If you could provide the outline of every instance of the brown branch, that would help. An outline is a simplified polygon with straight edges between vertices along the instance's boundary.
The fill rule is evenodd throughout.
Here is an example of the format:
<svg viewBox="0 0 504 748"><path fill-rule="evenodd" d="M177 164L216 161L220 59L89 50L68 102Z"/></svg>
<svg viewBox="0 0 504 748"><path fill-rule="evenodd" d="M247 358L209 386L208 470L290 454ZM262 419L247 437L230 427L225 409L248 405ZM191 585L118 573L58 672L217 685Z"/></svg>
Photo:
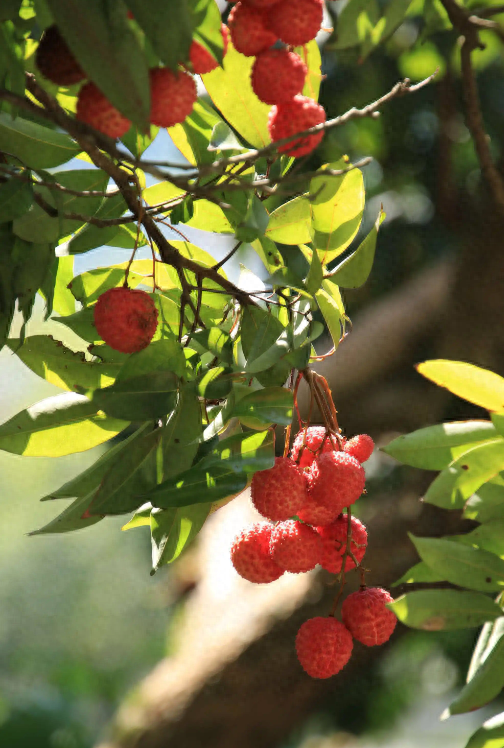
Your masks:
<svg viewBox="0 0 504 748"><path fill-rule="evenodd" d="M14 172L7 169L3 169L0 165L0 174L3 174L7 177L30 184L37 187L44 187L48 189L83 198L96 197L109 198L120 194L119 190L114 190L109 192L103 191L80 191L71 189L64 186L57 182L49 182L42 180L36 180L21 172Z"/></svg>

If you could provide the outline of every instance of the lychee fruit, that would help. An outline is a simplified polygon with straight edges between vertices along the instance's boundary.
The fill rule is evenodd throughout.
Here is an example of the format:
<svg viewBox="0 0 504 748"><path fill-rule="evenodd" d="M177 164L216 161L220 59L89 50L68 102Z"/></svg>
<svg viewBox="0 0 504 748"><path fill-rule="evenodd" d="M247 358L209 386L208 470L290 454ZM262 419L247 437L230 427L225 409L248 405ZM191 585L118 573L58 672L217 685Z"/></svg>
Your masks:
<svg viewBox="0 0 504 748"><path fill-rule="evenodd" d="M349 595L344 601L342 607L342 620L354 638L367 646L379 645L387 642L394 630L397 623L397 619L394 613L385 606L394 600L387 591L381 588L364 588Z"/></svg>
<svg viewBox="0 0 504 748"><path fill-rule="evenodd" d="M361 463L366 462L370 457L374 448L374 442L372 438L366 434L360 434L347 441L343 448L346 453L354 457Z"/></svg>
<svg viewBox="0 0 504 748"><path fill-rule="evenodd" d="M322 554L320 563L323 568L332 573L340 573L347 543L348 525L347 515L340 515L333 524L317 527L316 529L322 540ZM361 562L365 554L367 543L367 533L364 525L356 517L351 517L351 538L350 549L357 562ZM349 554L345 563L345 572L353 569L357 565Z"/></svg>
<svg viewBox="0 0 504 748"><path fill-rule="evenodd" d="M273 142L279 141L326 122L326 116L324 108L312 99L298 94L291 100L282 104L274 105L270 111L268 121L268 129ZM298 157L304 156L314 150L321 141L324 134L322 130L316 133L307 135L301 138L294 139L290 142L279 147L279 152L286 153L291 156Z"/></svg>
<svg viewBox="0 0 504 748"><path fill-rule="evenodd" d="M268 16L266 12L260 8L251 5L238 2L232 10L228 18L228 25L232 41L234 46L237 51L247 56L254 56L277 42L277 37L268 27Z"/></svg>
<svg viewBox="0 0 504 748"><path fill-rule="evenodd" d="M45 30L40 40L36 53L35 60L37 67L45 78L60 86L71 86L83 80L87 77L85 73L71 51L56 25L52 25Z"/></svg>
<svg viewBox="0 0 504 748"><path fill-rule="evenodd" d="M317 532L307 525L294 520L288 520L275 526L271 534L270 549L272 558L282 569L294 573L298 573L310 571L319 563L322 550L321 540Z"/></svg>
<svg viewBox="0 0 504 748"><path fill-rule="evenodd" d="M261 584L273 582L285 573L272 559L269 548L273 526L266 523L257 523L245 529L235 538L231 550L231 561L238 574L250 582Z"/></svg>
<svg viewBox="0 0 504 748"><path fill-rule="evenodd" d="M264 8L273 6L273 5L277 4L282 0L242 0L245 4L250 5L257 8Z"/></svg>
<svg viewBox="0 0 504 748"><path fill-rule="evenodd" d="M268 104L278 104L288 101L298 94L302 92L307 72L307 68L300 56L286 49L272 48L259 53L254 63L251 74L252 88L260 100Z"/></svg>
<svg viewBox="0 0 504 748"><path fill-rule="evenodd" d="M191 113L197 98L197 91L195 82L193 77L185 71L179 70L175 72L167 68L154 68L150 70L151 102L150 122L157 126L167 128L183 122Z"/></svg>
<svg viewBox="0 0 504 748"><path fill-rule="evenodd" d="M251 496L254 506L261 515L273 521L282 521L296 515L298 511L306 501L307 496L305 479L294 462L288 458L276 457L274 466L270 469L256 472L253 477L251 485Z"/></svg>
<svg viewBox="0 0 504 748"><path fill-rule="evenodd" d="M90 82L81 87L78 97L76 113L76 118L81 121L95 128L95 129L112 138L120 138L128 131L131 125L130 120L125 117L114 107L97 87L94 83Z"/></svg>
<svg viewBox="0 0 504 748"><path fill-rule="evenodd" d="M330 677L340 672L350 659L353 647L352 636L342 623L333 617L316 617L306 621L299 629L296 639L296 649L298 660L303 668L311 677L321 679Z"/></svg>
<svg viewBox="0 0 504 748"><path fill-rule="evenodd" d="M291 452L291 459L297 463L300 468L309 467L314 461L316 457L316 453L323 444L322 453L334 451L338 446L335 437L329 437L324 426L312 426L307 429L299 431L294 440ZM302 449L304 443L306 446Z"/></svg>
<svg viewBox="0 0 504 748"><path fill-rule="evenodd" d="M158 314L154 301L146 292L139 290L133 290L125 287L111 288L100 296L94 308L94 320L97 331L101 338L113 349L123 353L131 353L139 351L147 347L151 341L157 328Z"/></svg>
<svg viewBox="0 0 504 748"><path fill-rule="evenodd" d="M272 8L268 15L269 27L285 44L296 46L304 45L314 38L320 30L323 18L323 0L283 0Z"/></svg>
<svg viewBox="0 0 504 748"><path fill-rule="evenodd" d="M297 517L304 522L313 526L323 526L330 525L335 522L340 513L340 509L335 509L317 504L312 500L309 494L307 500L301 509L297 513Z"/></svg>
<svg viewBox="0 0 504 748"><path fill-rule="evenodd" d="M210 72L217 68L219 64L206 48L196 40L193 40L189 52L189 59L191 63L193 72L198 75L202 75ZM224 45L223 50L223 57L226 55L228 43L228 29L223 23L221 26L221 33L223 37L223 41Z"/></svg>
<svg viewBox="0 0 504 748"><path fill-rule="evenodd" d="M340 511L345 507L352 505L362 494L365 484L365 471L357 460L344 452L340 451L320 455L311 466L311 475L309 485L309 495L314 502L327 507L335 508L340 507Z"/></svg>

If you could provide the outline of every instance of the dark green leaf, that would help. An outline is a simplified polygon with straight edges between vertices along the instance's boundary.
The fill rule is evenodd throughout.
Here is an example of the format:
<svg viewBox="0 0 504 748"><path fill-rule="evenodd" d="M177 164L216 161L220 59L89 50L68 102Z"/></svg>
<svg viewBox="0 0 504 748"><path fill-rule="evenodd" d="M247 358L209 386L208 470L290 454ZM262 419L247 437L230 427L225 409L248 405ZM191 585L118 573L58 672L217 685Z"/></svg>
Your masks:
<svg viewBox="0 0 504 748"><path fill-rule="evenodd" d="M449 589L421 590L407 593L388 605L402 622L409 627L421 629L429 631L452 630L479 626L487 621L495 620L502 615L502 611L498 605L488 597L475 592L461 592Z"/></svg>
<svg viewBox="0 0 504 748"><path fill-rule="evenodd" d="M252 392L244 397L236 404L233 415L239 418L244 425L255 428L257 423L263 426L272 424L287 425L291 423L293 412L293 396L290 390L280 387L272 387Z"/></svg>
<svg viewBox="0 0 504 748"><path fill-rule="evenodd" d="M377 23L380 16L379 6L376 0L350 0L338 16L337 31L336 41L334 45L336 49L344 49L356 46L362 44L366 38L370 37Z"/></svg>
<svg viewBox="0 0 504 748"><path fill-rule="evenodd" d="M208 400L220 400L228 396L232 389L233 379L236 378L236 373L230 368L216 367L206 371L198 382L198 394L202 397Z"/></svg>
<svg viewBox="0 0 504 748"><path fill-rule="evenodd" d="M192 23L187 3L179 0L138 0L125 0L133 13L135 19L144 31L154 50L165 65L175 71L178 63L187 61L189 57L189 49L192 38Z"/></svg>
<svg viewBox="0 0 504 748"><path fill-rule="evenodd" d="M268 225L269 220L269 216L263 204L255 194L248 195L248 203L247 210L243 218L236 226L236 238L241 241L246 242L252 242L264 235Z"/></svg>
<svg viewBox="0 0 504 748"><path fill-rule="evenodd" d="M444 581L443 577L442 577L431 569L428 565L423 562L419 562L401 576L392 586L398 586L402 584L427 583L432 583Z"/></svg>
<svg viewBox="0 0 504 748"><path fill-rule="evenodd" d="M154 505L160 508L179 507L202 503L212 503L242 491L247 486L247 473L238 473L224 463L220 465L213 465L206 467L200 464L194 466L189 470L161 484L153 491L146 494L144 498L149 498Z"/></svg>
<svg viewBox="0 0 504 748"><path fill-rule="evenodd" d="M0 223L9 222L21 216L28 211L33 202L33 190L31 184L11 179L5 183L0 185Z"/></svg>
<svg viewBox="0 0 504 748"><path fill-rule="evenodd" d="M55 322L63 324L84 340L90 343L100 341L100 337L97 332L94 322L94 311L93 307L88 307L82 309L74 314L53 318Z"/></svg>
<svg viewBox="0 0 504 748"><path fill-rule="evenodd" d="M71 239L68 245L68 250L69 254L79 254L112 242L122 227L116 226L101 228L95 225L87 224ZM127 207L121 194L108 198L104 198L100 207L97 211L95 217L102 219L112 219L121 217L127 211Z"/></svg>
<svg viewBox="0 0 504 748"><path fill-rule="evenodd" d="M22 163L33 169L40 169L54 167L64 163L78 154L80 148L69 136L38 124L18 117L14 119L8 114L0 112L0 151L16 156Z"/></svg>
<svg viewBox="0 0 504 748"><path fill-rule="evenodd" d="M54 519L40 529L30 533L30 535L34 535L58 533L64 533L82 529L95 524L103 518L99 516L88 516L87 511L93 496L93 492L77 499Z"/></svg>
<svg viewBox="0 0 504 748"><path fill-rule="evenodd" d="M181 377L185 376L187 371L186 362L182 347L176 339L170 338L153 341L148 347L143 350L133 354L127 359L118 376L117 380L118 382L135 377L152 374L154 372L166 373L173 372L177 377Z"/></svg>
<svg viewBox="0 0 504 748"><path fill-rule="evenodd" d="M203 349L209 351L223 363L231 364L233 359L233 344L229 335L217 327L211 327L197 333L193 336L192 340L199 344Z"/></svg>
<svg viewBox="0 0 504 748"><path fill-rule="evenodd" d="M192 541L202 528L210 512L212 504L208 503L164 510L154 509L151 514L152 562L153 571L159 569L162 565L171 563L178 558L183 551Z"/></svg>
<svg viewBox="0 0 504 748"><path fill-rule="evenodd" d="M504 520L495 519L488 523L483 524L468 533L461 535L448 536L448 539L458 542L480 548L504 559Z"/></svg>
<svg viewBox="0 0 504 748"><path fill-rule="evenodd" d="M491 481L481 486L468 500L464 508L464 518L476 520L479 522L488 522L497 519L504 519L504 484L500 475L495 481L500 480L500 483Z"/></svg>
<svg viewBox="0 0 504 748"><path fill-rule="evenodd" d="M117 379L116 383L108 387L94 390L90 395L95 406L104 411L110 416L133 421L142 421L159 418L172 410L175 405L179 380L173 372L167 371L152 371L146 374L126 379Z"/></svg>
<svg viewBox="0 0 504 748"><path fill-rule="evenodd" d="M37 292L44 283L50 271L54 256L54 246L50 244L33 244L16 238L13 253L13 257L16 268L13 281L15 294L18 300L18 309L22 314L25 323L30 319ZM24 326L20 338L24 339Z"/></svg>
<svg viewBox="0 0 504 748"><path fill-rule="evenodd" d="M176 407L170 416L166 425L163 429L161 446L162 456L162 468L160 478L166 480L180 473L189 469L198 450L202 434L202 422L201 407L193 385L187 385L180 388Z"/></svg>
<svg viewBox="0 0 504 748"><path fill-rule="evenodd" d="M271 468L274 464L275 455L274 450L274 433L271 429L266 432L256 433L240 433L220 441L212 451L198 464L207 466L218 465L223 465L240 473L244 472L250 473Z"/></svg>
<svg viewBox="0 0 504 748"><path fill-rule="evenodd" d="M21 4L21 0L2 0L0 7L0 22L8 20L17 18Z"/></svg>
<svg viewBox="0 0 504 748"><path fill-rule="evenodd" d="M312 259L308 276L307 275L305 287L308 292L313 295L321 289L323 277L323 268L320 261L319 256L317 251L312 251Z"/></svg>

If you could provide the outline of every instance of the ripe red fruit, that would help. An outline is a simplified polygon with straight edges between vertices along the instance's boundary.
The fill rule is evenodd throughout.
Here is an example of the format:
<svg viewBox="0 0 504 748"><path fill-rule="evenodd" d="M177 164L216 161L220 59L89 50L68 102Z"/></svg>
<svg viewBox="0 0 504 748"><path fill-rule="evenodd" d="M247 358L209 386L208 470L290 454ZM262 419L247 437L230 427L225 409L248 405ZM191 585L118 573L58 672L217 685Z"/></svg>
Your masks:
<svg viewBox="0 0 504 748"><path fill-rule="evenodd" d="M294 516L305 502L307 497L306 490L306 483L304 477L295 464L289 458L276 458L274 467L254 474L251 486L251 499L258 512L268 519L275 521L282 521Z"/></svg>
<svg viewBox="0 0 504 748"><path fill-rule="evenodd" d="M35 60L37 67L44 77L58 85L63 86L70 86L77 83L86 78L86 75L70 50L66 42L60 33L56 25L52 25L44 31L37 49Z"/></svg>
<svg viewBox="0 0 504 748"><path fill-rule="evenodd" d="M307 73L307 68L300 56L286 49L277 49L273 48L259 53L255 61L251 74L252 88L260 100L268 104L277 104L286 102L302 91Z"/></svg>
<svg viewBox="0 0 504 748"><path fill-rule="evenodd" d="M270 7L280 2L282 0L242 0L245 4L253 6L259 8L263 8Z"/></svg>
<svg viewBox="0 0 504 748"><path fill-rule="evenodd" d="M100 296L94 308L94 321L98 333L105 342L115 350L125 353L131 353L139 351L148 346L153 337L157 327L158 313L153 300L146 292L122 287L110 289Z"/></svg>
<svg viewBox="0 0 504 748"><path fill-rule="evenodd" d="M322 453L334 451L336 447L336 440L326 437L327 432L324 426L312 426L307 429L305 439L305 430L301 430L296 436L294 440L291 452L291 459L296 462L300 468L308 467L312 465L316 457L316 453L323 443ZM298 463L298 458L301 452L304 441L305 446Z"/></svg>
<svg viewBox="0 0 504 748"><path fill-rule="evenodd" d="M154 68L150 70L151 102L150 122L155 125L168 128L184 121L191 112L197 99L197 91L194 79L189 73L180 70L175 73L167 68Z"/></svg>
<svg viewBox="0 0 504 748"><path fill-rule="evenodd" d="M320 563L323 568L332 573L340 573L347 542L348 520L347 515L340 515L333 524L317 527L316 529L322 540L322 554ZM356 517L351 517L351 530L352 536L350 550L360 564L365 554L367 543L367 533L364 525ZM352 557L347 556L345 567L346 572L356 567Z"/></svg>
<svg viewBox="0 0 504 748"><path fill-rule="evenodd" d="M354 503L362 494L365 484L365 471L357 460L344 452L339 451L323 454L315 460L311 468L311 476L309 486L309 494L314 502L325 506L335 508L340 507L340 511L344 508Z"/></svg>
<svg viewBox="0 0 504 748"><path fill-rule="evenodd" d="M271 535L270 548L272 558L281 568L294 573L308 572L319 563L322 549L320 537L312 528L297 521L290 520L278 524L273 530Z"/></svg>
<svg viewBox="0 0 504 748"><path fill-rule="evenodd" d="M362 463L369 459L374 449L374 442L372 438L366 434L360 434L346 442L343 448L346 453L352 456Z"/></svg>
<svg viewBox="0 0 504 748"><path fill-rule="evenodd" d="M268 19L270 28L284 43L294 46L304 45L314 38L320 29L323 17L323 0L283 0L271 9Z"/></svg>
<svg viewBox="0 0 504 748"><path fill-rule="evenodd" d="M269 547L271 534L273 526L266 523L258 523L244 529L235 539L231 549L231 560L236 571L245 579L254 583L268 583L274 581L284 574L284 570L279 567L271 558Z"/></svg>
<svg viewBox="0 0 504 748"><path fill-rule="evenodd" d="M326 116L324 108L316 102L309 98L298 94L289 102L273 106L270 112L268 120L268 127L271 138L275 142L292 136L325 122ZM324 132L319 132L296 139L278 148L279 152L286 153L291 156L298 157L308 154L315 149L322 139Z"/></svg>
<svg viewBox="0 0 504 748"><path fill-rule="evenodd" d="M238 2L232 10L228 18L228 24L233 44L237 51L247 56L254 56L268 47L272 46L277 41L277 37L268 27L268 18L267 13L263 10L241 2Z"/></svg>
<svg viewBox="0 0 504 748"><path fill-rule="evenodd" d="M206 48L197 41L193 39L189 52L189 59L191 63L193 72L196 74L202 75L208 73L217 68L219 64ZM223 23L221 26L221 33L223 37L224 48L223 49L223 56L226 55L228 43L228 29Z"/></svg>
<svg viewBox="0 0 504 748"><path fill-rule="evenodd" d="M394 630L397 622L395 614L385 606L394 600L387 591L381 588L364 588L348 596L343 603L342 610L342 616L344 624L349 630L354 638L367 646L379 645L387 642Z"/></svg>
<svg viewBox="0 0 504 748"><path fill-rule="evenodd" d="M339 509L334 509L330 507L326 507L315 503L308 494L307 500L301 509L297 512L297 516L304 522L314 526L324 526L333 524L339 515Z"/></svg>
<svg viewBox="0 0 504 748"><path fill-rule="evenodd" d="M76 115L77 119L95 128L95 129L112 138L121 138L129 129L132 123L118 111L99 90L94 83L90 82L82 86L78 97Z"/></svg>
<svg viewBox="0 0 504 748"><path fill-rule="evenodd" d="M300 627L296 639L296 649L299 662L308 675L314 678L327 678L338 673L349 661L353 647L352 636L342 623L332 617L315 617L307 621Z"/></svg>

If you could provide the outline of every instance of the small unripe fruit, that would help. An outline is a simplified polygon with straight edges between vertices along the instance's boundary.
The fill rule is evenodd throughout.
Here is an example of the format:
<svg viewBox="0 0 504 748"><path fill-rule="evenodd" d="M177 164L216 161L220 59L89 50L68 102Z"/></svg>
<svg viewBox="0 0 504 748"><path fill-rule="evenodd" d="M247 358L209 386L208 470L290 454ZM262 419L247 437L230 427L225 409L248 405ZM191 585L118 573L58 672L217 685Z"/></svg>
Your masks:
<svg viewBox="0 0 504 748"><path fill-rule="evenodd" d="M342 623L332 617L315 617L307 621L300 627L296 639L296 649L299 662L310 677L322 679L328 678L340 672L350 659L353 647L352 636Z"/></svg>
<svg viewBox="0 0 504 748"><path fill-rule="evenodd" d="M361 463L365 462L370 458L374 448L374 442L372 438L366 434L360 434L346 442L343 448L346 453L354 457Z"/></svg>
<svg viewBox="0 0 504 748"><path fill-rule="evenodd" d="M252 502L259 513L272 521L282 521L296 515L307 499L305 478L295 464L290 459L277 457L273 468L255 473L252 480L251 489Z"/></svg>
<svg viewBox="0 0 504 748"><path fill-rule="evenodd" d="M340 511L344 508L354 503L362 494L365 484L365 471L357 460L344 452L339 451L320 455L311 467L311 478L309 486L309 493L314 502L325 506L335 508L340 507Z"/></svg>
<svg viewBox="0 0 504 748"><path fill-rule="evenodd" d="M332 524L315 528L322 539L322 546L321 567L332 573L340 573L347 543L348 525L348 519L346 515L341 515ZM356 517L351 517L351 529L352 537L349 549L360 564L365 554L367 543L367 533L364 525ZM345 572L355 568L355 562L349 554L345 563Z"/></svg>
<svg viewBox="0 0 504 748"><path fill-rule="evenodd" d="M193 39L189 52L189 59L192 66L192 69L195 74L202 75L210 72L217 68L220 64L216 60L205 47L197 41ZM224 45L223 52L223 57L226 55L228 43L228 28L222 23L221 30Z"/></svg>
<svg viewBox="0 0 504 748"><path fill-rule="evenodd" d="M306 44L316 36L321 27L323 16L323 0L283 0L271 9L268 19L270 28L284 43L294 46L300 46Z"/></svg>
<svg viewBox="0 0 504 748"><path fill-rule="evenodd" d="M90 82L83 86L80 90L77 103L76 115L77 119L95 128L95 129L112 138L121 138L129 129L132 123L125 117L114 107L97 87L94 83Z"/></svg>
<svg viewBox="0 0 504 748"><path fill-rule="evenodd" d="M237 51L247 56L254 56L276 43L277 37L268 27L268 14L263 10L241 2L238 2L232 10L228 18L228 24L232 41L234 46Z"/></svg>
<svg viewBox="0 0 504 748"><path fill-rule="evenodd" d="M316 102L309 98L298 94L292 100L272 107L268 120L268 129L273 142L279 141L309 129L326 121L326 116L324 108ZM322 131L295 139L290 142L279 147L279 152L286 153L291 156L298 157L304 156L314 150L321 141L324 133Z"/></svg>
<svg viewBox="0 0 504 748"><path fill-rule="evenodd" d="M394 613L385 606L394 600L387 591L381 588L364 588L350 595L344 600L342 608L342 618L345 625L349 630L354 638L367 646L381 645L391 637L397 623L397 619Z"/></svg>
<svg viewBox="0 0 504 748"><path fill-rule="evenodd" d="M298 466L302 468L311 466L317 456L316 454L323 444L321 451L323 453L333 451L339 447L335 437L329 437L324 426L310 426L306 431L306 436L304 428L298 432L294 440L291 452L291 459L297 462ZM302 449L304 443L304 449Z"/></svg>
<svg viewBox="0 0 504 748"><path fill-rule="evenodd" d="M270 548L272 558L282 569L294 573L306 572L312 570L319 562L322 549L320 537L312 528L297 521L291 520L281 523L274 527L271 536Z"/></svg>
<svg viewBox="0 0 504 748"><path fill-rule="evenodd" d="M155 125L167 128L183 122L191 113L197 98L197 91L194 79L189 73L180 70L175 73L167 68L155 68L150 70L151 98L151 105L150 122Z"/></svg>
<svg viewBox="0 0 504 748"><path fill-rule="evenodd" d="M109 289L100 296L94 308L94 321L98 333L104 341L112 348L123 353L131 353L139 351L148 346L153 337L157 327L158 313L153 300L148 294L140 290L133 290L123 287Z"/></svg>
<svg viewBox="0 0 504 748"><path fill-rule="evenodd" d="M245 529L235 538L231 550L231 560L236 571L245 579L251 582L260 584L273 582L285 573L272 559L269 548L273 526L266 523L257 523Z"/></svg>
<svg viewBox="0 0 504 748"><path fill-rule="evenodd" d="M307 72L307 68L300 56L286 49L273 49L262 51L256 58L251 75L252 88L260 100L268 104L280 104L288 101L298 94L302 92Z"/></svg>
<svg viewBox="0 0 504 748"><path fill-rule="evenodd" d="M85 79L86 75L77 61L58 29L56 25L52 25L44 31L37 49L35 58L36 66L45 78L60 86L71 86Z"/></svg>

